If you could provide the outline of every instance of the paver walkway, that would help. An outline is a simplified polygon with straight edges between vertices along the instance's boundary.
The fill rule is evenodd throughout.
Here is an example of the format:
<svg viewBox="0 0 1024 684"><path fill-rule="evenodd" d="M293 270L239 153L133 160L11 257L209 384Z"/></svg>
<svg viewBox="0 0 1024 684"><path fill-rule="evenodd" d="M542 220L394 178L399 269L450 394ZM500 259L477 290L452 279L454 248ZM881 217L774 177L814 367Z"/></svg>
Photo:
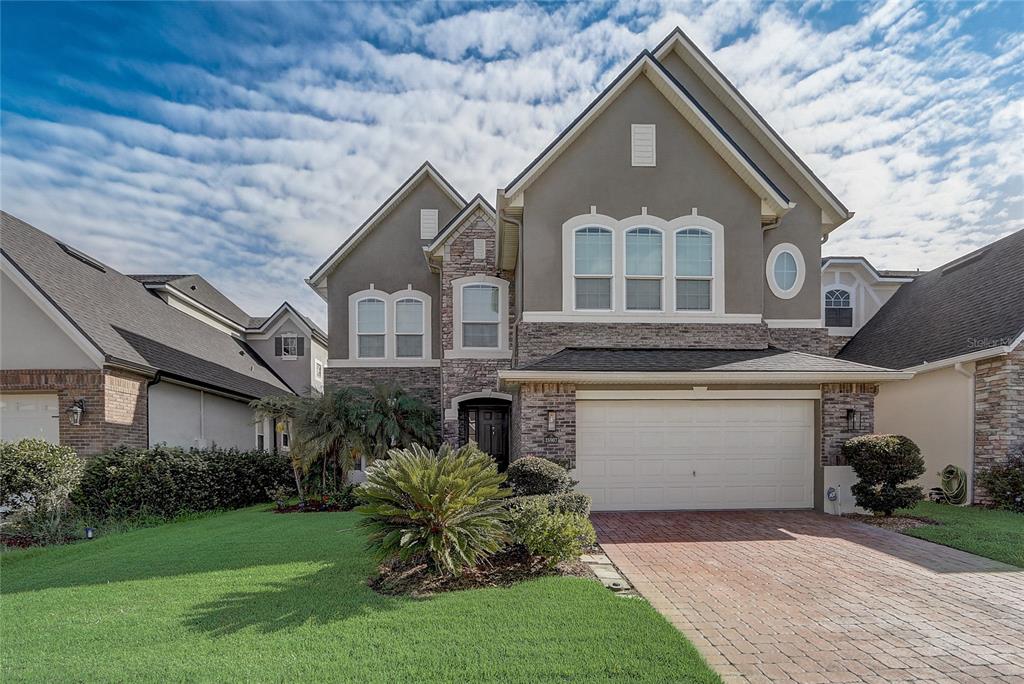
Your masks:
<svg viewBox="0 0 1024 684"><path fill-rule="evenodd" d="M864 524L811 512L593 513L601 547L638 591L687 635L727 682L1024 682L1024 570Z"/></svg>

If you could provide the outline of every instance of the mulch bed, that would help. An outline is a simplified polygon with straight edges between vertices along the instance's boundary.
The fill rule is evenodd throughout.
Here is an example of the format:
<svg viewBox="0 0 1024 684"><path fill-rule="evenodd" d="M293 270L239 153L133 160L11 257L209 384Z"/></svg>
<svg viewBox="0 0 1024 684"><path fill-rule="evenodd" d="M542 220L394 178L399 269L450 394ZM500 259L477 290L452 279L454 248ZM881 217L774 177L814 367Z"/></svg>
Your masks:
<svg viewBox="0 0 1024 684"><path fill-rule="evenodd" d="M580 561L560 564L554 568L550 568L538 558L530 556L522 547L514 547L492 556L487 563L464 571L461 575L453 577L439 576L431 572L426 564L404 565L397 561L383 564L379 567L379 574L368 581L368 585L378 593L386 595L405 595L420 598L443 592L480 588L507 587L526 580L547 576L571 576L594 579L594 575L588 566Z"/></svg>
<svg viewBox="0 0 1024 684"><path fill-rule="evenodd" d="M868 515L852 513L842 516L863 523L897 532L903 532L907 530L930 525L941 525L942 523L933 519L916 516L893 516L889 517Z"/></svg>

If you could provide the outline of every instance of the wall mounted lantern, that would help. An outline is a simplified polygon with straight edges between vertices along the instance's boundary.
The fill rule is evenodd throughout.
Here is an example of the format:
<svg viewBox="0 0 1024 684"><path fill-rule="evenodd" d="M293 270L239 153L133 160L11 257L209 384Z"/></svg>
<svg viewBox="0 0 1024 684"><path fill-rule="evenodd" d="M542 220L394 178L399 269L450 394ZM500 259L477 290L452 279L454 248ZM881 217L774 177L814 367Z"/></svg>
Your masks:
<svg viewBox="0 0 1024 684"><path fill-rule="evenodd" d="M861 419L860 412L855 409L847 409L846 413L847 431L850 432L855 432L861 430Z"/></svg>
<svg viewBox="0 0 1024 684"><path fill-rule="evenodd" d="M84 403L84 399L76 399L66 411L69 417L70 424L73 426L80 426L82 416L85 412Z"/></svg>

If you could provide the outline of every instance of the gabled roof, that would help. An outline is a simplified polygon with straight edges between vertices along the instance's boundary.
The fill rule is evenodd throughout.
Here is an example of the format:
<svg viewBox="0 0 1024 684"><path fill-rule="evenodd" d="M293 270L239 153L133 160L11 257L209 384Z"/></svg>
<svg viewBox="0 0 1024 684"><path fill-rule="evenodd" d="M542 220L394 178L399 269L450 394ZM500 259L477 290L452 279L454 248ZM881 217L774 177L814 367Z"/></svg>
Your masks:
<svg viewBox="0 0 1024 684"><path fill-rule="evenodd" d="M776 216L782 216L794 205L775 183L753 161L685 88L654 57L651 52L645 50L636 57L590 105L532 162L504 188L504 194L510 201L523 192L633 81L644 74L676 108L680 113L723 158L726 162Z"/></svg>
<svg viewBox="0 0 1024 684"><path fill-rule="evenodd" d="M924 274L902 286L847 344L839 354L839 358L886 367L907 369L968 355L980 358L1006 352L1020 344L1024 326L1024 229Z"/></svg>
<svg viewBox="0 0 1024 684"><path fill-rule="evenodd" d="M69 250L51 236L5 212L1 212L3 241L1 248L6 269L8 261L21 279L43 297L63 320L70 322L95 349L102 363L134 369L146 374L159 374L214 390L247 398L292 393L288 387L245 342L210 326L168 305L150 293L143 284L75 250Z"/></svg>
<svg viewBox="0 0 1024 684"><path fill-rule="evenodd" d="M251 317L232 301L201 276L197 274L162 275L142 274L129 274L129 277L142 283L149 289L158 291L169 289L180 296L191 299L240 327L245 327Z"/></svg>
<svg viewBox="0 0 1024 684"><path fill-rule="evenodd" d="M826 232L834 229L854 216L743 96L740 92L680 28L676 27L654 50L655 57L660 60L673 51L681 58L737 118L764 146L771 155L825 211L836 218Z"/></svg>
<svg viewBox="0 0 1024 684"><path fill-rule="evenodd" d="M444 227L430 244L424 247L424 251L428 256L436 254L457 232L462 223L476 211L479 210L493 218L495 217L495 209L479 192Z"/></svg>
<svg viewBox="0 0 1024 684"><path fill-rule="evenodd" d="M877 270L865 257L859 256L829 256L821 258L821 269L824 270L831 264L855 264L863 266L878 282L890 282L899 283L908 282L921 275L920 271Z"/></svg>
<svg viewBox="0 0 1024 684"><path fill-rule="evenodd" d="M270 316L250 318L245 332L258 334L268 331L274 322L283 316L289 314L296 320L308 328L310 335L323 345L327 346L327 334L309 318L292 306L289 302L285 301Z"/></svg>
<svg viewBox="0 0 1024 684"><path fill-rule="evenodd" d="M462 207L467 203L458 192L433 166L429 161L425 161L419 168L386 199L356 231L340 245L330 257L326 260L305 280L316 291L323 289L323 280L368 233L402 201L410 191L416 187L421 180L429 175L457 206Z"/></svg>

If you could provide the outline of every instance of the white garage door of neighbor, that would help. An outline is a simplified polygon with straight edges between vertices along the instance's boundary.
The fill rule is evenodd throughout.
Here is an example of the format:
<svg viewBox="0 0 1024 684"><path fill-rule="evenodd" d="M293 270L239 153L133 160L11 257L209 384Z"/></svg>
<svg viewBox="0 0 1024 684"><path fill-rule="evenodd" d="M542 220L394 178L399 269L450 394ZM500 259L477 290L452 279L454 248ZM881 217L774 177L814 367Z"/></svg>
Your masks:
<svg viewBox="0 0 1024 684"><path fill-rule="evenodd" d="M592 496L594 510L742 509L747 508L809 508L813 506L814 402L806 400L756 400L632 400L624 401L582 400L577 403L577 443L576 468L572 474L580 483L578 488Z"/></svg>
<svg viewBox="0 0 1024 684"><path fill-rule="evenodd" d="M25 438L39 438L55 443L59 443L59 406L57 394L0 394L0 439L7 441L15 441Z"/></svg>

